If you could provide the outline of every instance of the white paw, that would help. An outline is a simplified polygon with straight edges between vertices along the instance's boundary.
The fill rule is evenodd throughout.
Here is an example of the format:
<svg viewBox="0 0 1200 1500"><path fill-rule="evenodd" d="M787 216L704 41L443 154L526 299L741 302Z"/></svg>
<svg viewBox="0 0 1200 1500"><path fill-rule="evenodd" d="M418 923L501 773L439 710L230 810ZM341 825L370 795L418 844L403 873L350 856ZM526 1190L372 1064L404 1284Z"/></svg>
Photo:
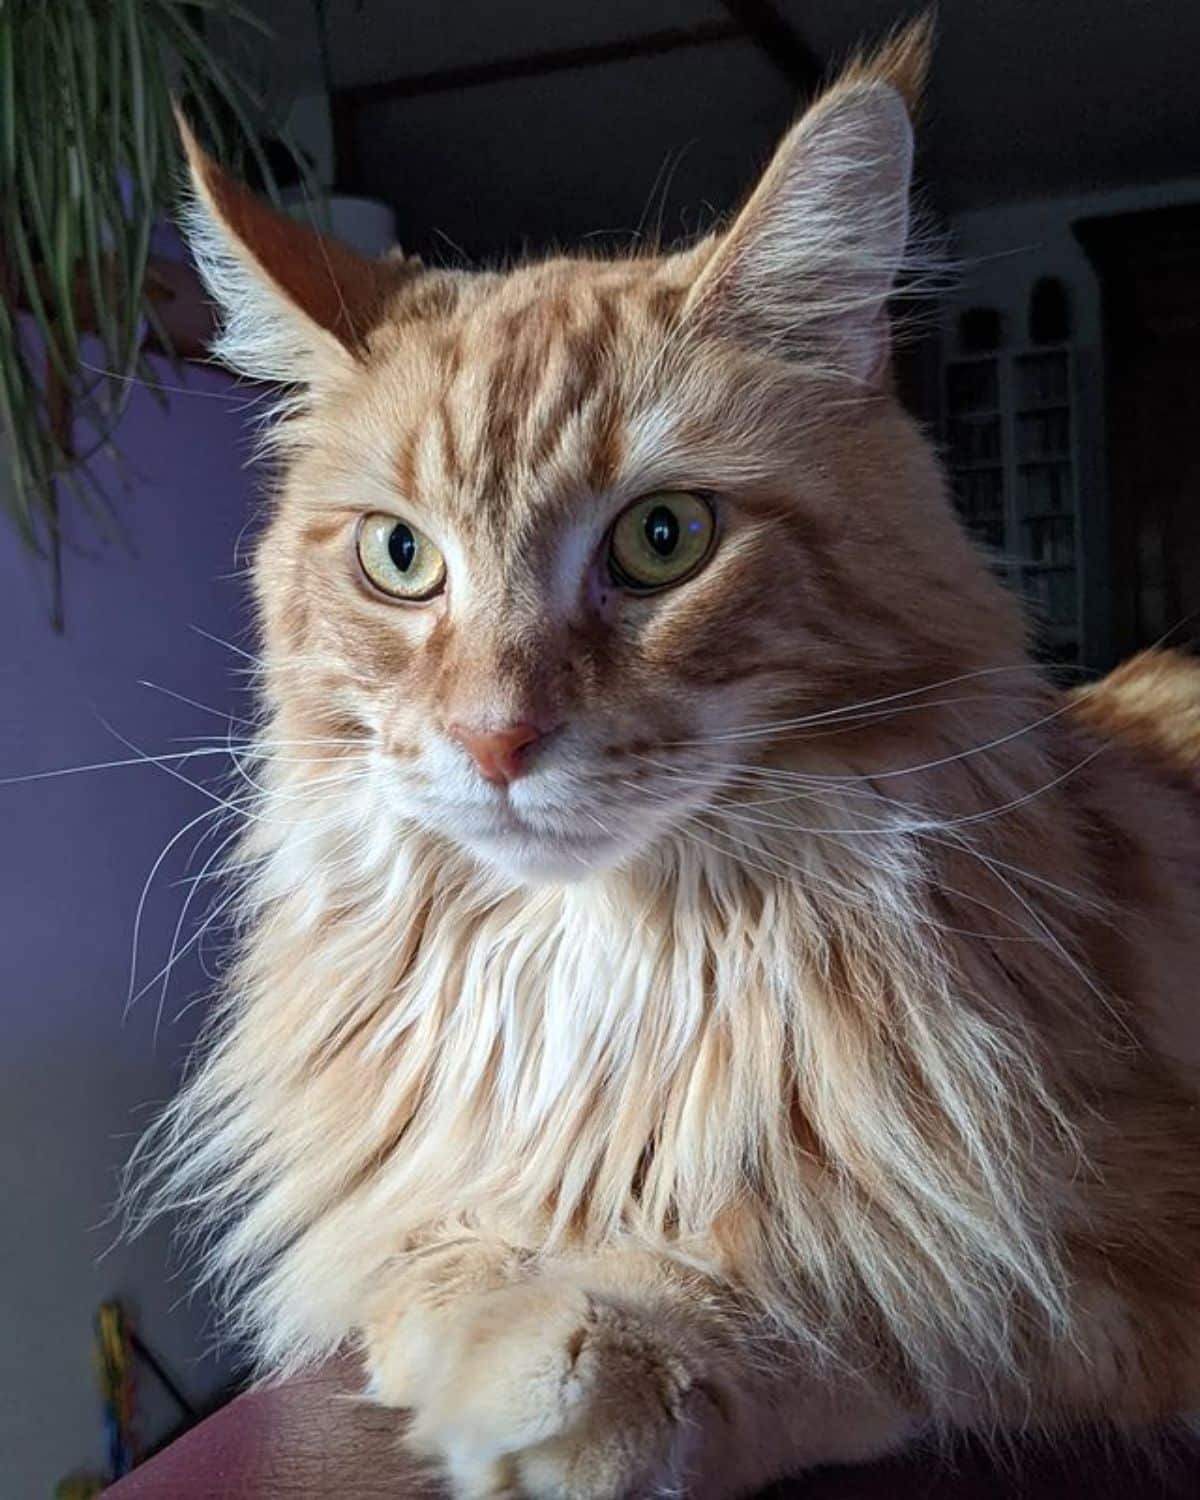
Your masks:
<svg viewBox="0 0 1200 1500"><path fill-rule="evenodd" d="M406 1382L405 1398L414 1411L408 1441L415 1450L443 1464L459 1496L483 1500L621 1500L681 1494L697 1427L692 1413L704 1398L696 1383L694 1357L678 1335L638 1307L587 1292L566 1281L546 1277L467 1296L436 1322L401 1319L394 1336L423 1341L406 1352L415 1378Z"/></svg>

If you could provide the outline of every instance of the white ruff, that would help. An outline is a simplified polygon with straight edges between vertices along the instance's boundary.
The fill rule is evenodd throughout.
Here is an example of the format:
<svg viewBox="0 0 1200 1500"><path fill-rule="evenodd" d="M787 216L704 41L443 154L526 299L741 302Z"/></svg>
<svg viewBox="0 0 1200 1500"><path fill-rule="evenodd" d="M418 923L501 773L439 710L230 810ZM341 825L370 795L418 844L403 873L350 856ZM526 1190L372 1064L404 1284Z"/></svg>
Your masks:
<svg viewBox="0 0 1200 1500"><path fill-rule="evenodd" d="M311 818L297 819L295 793L275 790L248 838L260 865L246 898L247 940L206 1057L141 1154L160 1204L198 1206L209 1273L228 1285L238 1322L270 1368L289 1368L351 1336L394 1256L436 1227L469 1222L526 1246L570 1248L628 1237L729 1276L814 1349L848 1349L865 1305L947 1382L958 1350L1007 1361L1003 1308L1016 1296L1052 1320L1062 1313L1046 1162L1034 1160L1032 1119L1051 1112L1022 1036L952 991L916 894L921 874L903 838L883 835L854 850L777 830L753 850L670 838L636 870L561 889L504 891L442 845L397 829L364 792L355 806L318 791Z"/></svg>

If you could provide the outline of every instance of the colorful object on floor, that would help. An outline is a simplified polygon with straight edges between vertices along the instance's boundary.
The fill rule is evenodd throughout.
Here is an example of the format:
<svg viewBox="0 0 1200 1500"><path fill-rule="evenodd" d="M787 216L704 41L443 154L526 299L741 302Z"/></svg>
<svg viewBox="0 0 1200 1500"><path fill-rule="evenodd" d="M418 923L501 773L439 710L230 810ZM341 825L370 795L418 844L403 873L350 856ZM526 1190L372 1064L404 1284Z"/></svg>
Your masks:
<svg viewBox="0 0 1200 1500"><path fill-rule="evenodd" d="M53 1500L89 1500L101 1494L106 1486L106 1480L87 1475L70 1476L60 1481L55 1487Z"/></svg>
<svg viewBox="0 0 1200 1500"><path fill-rule="evenodd" d="M134 1381L132 1363L131 1333L125 1313L116 1301L100 1304L96 1320L96 1353L103 1405L110 1480L115 1480L130 1472L136 1461Z"/></svg>

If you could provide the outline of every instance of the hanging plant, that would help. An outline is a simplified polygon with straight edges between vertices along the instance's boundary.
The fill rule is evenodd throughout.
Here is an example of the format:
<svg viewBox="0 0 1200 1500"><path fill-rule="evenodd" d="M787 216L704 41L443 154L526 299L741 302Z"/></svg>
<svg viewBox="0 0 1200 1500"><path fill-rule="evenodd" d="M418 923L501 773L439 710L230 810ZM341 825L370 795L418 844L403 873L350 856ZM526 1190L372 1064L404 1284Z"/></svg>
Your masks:
<svg viewBox="0 0 1200 1500"><path fill-rule="evenodd" d="M0 421L0 463L8 462L13 483L4 488L11 517L26 542L48 560L55 628L62 628L62 554L67 520L72 537L122 534L116 508L88 465L100 449L111 448L125 404L137 382L161 388L143 348L148 332L161 350L172 352L149 275L152 229L173 208L181 180L180 154L171 101L179 99L213 151L270 191L275 189L262 110L244 74L213 46L214 23L227 41L243 26L266 30L237 0L0 0Z"/></svg>

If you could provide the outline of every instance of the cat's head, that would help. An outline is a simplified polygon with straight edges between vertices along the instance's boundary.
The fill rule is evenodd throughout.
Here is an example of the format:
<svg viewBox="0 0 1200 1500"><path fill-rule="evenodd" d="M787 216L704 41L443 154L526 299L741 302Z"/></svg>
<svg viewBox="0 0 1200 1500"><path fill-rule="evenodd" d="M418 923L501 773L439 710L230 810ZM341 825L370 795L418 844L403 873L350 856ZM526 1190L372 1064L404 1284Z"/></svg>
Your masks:
<svg viewBox="0 0 1200 1500"><path fill-rule="evenodd" d="M269 210L191 148L196 197L192 237L227 321L220 352L240 370L289 385L297 394L280 428L284 481L255 561L271 699L297 737L361 740L384 805L519 879L571 878L625 859L705 810L790 732L762 728L948 675L987 650L996 624L979 618L979 571L950 519L930 452L890 393L888 301L906 254L912 139L901 76L920 69L912 36L874 65L859 64L816 101L786 137L752 197L728 228L683 251L618 259L557 258L503 273L431 270L399 257L371 264Z"/></svg>

